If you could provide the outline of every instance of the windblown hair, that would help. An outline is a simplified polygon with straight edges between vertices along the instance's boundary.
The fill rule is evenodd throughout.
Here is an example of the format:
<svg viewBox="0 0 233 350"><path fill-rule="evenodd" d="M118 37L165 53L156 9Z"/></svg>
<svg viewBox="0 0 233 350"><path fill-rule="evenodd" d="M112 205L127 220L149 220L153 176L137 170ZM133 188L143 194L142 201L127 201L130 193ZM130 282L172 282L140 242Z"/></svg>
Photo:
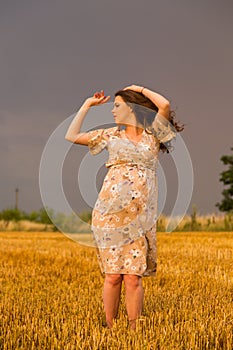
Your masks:
<svg viewBox="0 0 233 350"><path fill-rule="evenodd" d="M152 133L152 124L158 111L158 107L149 99L141 93L128 89L126 90L120 90L115 93L115 97L120 95L124 101L126 103L132 108L137 120L138 124L144 128L147 133ZM171 110L168 120L176 132L180 132L184 129L184 125L179 125L175 120L176 112ZM169 142L164 144L160 142L160 149L161 151L169 153Z"/></svg>

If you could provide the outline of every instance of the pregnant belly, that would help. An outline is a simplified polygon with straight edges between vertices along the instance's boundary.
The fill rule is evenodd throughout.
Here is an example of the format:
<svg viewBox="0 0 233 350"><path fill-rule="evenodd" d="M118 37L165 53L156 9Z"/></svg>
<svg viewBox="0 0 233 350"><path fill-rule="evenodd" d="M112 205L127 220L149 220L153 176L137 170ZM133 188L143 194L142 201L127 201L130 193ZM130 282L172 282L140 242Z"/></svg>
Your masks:
<svg viewBox="0 0 233 350"><path fill-rule="evenodd" d="M126 204L127 203L132 200L140 197L147 194L147 176L146 171L139 170L134 166L119 166L115 167L111 167L109 171L104 180L102 188L99 194L99 198L110 198L118 200L121 199L122 205L126 200Z"/></svg>
<svg viewBox="0 0 233 350"><path fill-rule="evenodd" d="M121 167L111 168L105 178L103 184L93 211L93 221L111 221L114 225L118 222L118 225L125 224L125 221L131 220L141 213L146 208L148 200L148 189L146 175L134 167L127 167Z"/></svg>

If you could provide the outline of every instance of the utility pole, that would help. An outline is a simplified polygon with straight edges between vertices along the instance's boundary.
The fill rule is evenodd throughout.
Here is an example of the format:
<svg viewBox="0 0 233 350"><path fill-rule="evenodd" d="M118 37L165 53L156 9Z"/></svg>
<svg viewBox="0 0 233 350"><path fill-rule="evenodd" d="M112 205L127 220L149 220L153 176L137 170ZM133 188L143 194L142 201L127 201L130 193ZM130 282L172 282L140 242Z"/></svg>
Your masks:
<svg viewBox="0 0 233 350"><path fill-rule="evenodd" d="M15 190L15 209L18 210L18 204L19 190L17 187Z"/></svg>

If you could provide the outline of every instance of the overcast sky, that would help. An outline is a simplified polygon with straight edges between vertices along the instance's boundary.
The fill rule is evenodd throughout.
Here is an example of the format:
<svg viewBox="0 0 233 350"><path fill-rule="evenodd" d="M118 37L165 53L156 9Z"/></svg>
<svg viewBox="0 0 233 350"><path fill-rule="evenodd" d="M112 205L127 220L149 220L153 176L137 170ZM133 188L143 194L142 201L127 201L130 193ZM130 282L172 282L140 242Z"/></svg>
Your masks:
<svg viewBox="0 0 233 350"><path fill-rule="evenodd" d="M194 189L189 211L194 203L202 214L211 213L217 210L215 203L221 200L222 185L219 181L219 173L225 169L219 158L224 154L229 154L233 143L233 4L232 0L206 0L202 1L172 0L117 0L93 0L41 1L0 1L0 73L1 78L0 93L0 154L1 162L0 185L0 209L15 206L15 188L19 187L19 208L28 212L41 208L43 204L40 196L39 183L39 166L42 153L46 143L53 131L79 108L84 99L100 88L113 97L114 92L133 83L145 86L161 93L170 100L172 108L176 109L177 119L187 125L182 135L191 157L194 171ZM78 164L87 150L84 146L74 145L66 159L64 173L64 190L70 203L79 210L86 208L74 189L74 180L73 163ZM169 156L160 154L161 162L167 170L168 185L171 195L166 204L165 210L168 214L175 199L176 175L169 171Z"/></svg>

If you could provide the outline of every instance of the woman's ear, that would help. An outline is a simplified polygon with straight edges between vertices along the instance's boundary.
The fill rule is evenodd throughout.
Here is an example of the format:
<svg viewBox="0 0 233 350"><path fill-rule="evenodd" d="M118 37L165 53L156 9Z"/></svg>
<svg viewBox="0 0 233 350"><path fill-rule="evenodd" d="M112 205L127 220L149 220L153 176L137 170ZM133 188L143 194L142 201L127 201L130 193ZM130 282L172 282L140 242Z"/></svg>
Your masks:
<svg viewBox="0 0 233 350"><path fill-rule="evenodd" d="M131 113L133 112L132 104L129 102L127 102L127 104L129 108Z"/></svg>

